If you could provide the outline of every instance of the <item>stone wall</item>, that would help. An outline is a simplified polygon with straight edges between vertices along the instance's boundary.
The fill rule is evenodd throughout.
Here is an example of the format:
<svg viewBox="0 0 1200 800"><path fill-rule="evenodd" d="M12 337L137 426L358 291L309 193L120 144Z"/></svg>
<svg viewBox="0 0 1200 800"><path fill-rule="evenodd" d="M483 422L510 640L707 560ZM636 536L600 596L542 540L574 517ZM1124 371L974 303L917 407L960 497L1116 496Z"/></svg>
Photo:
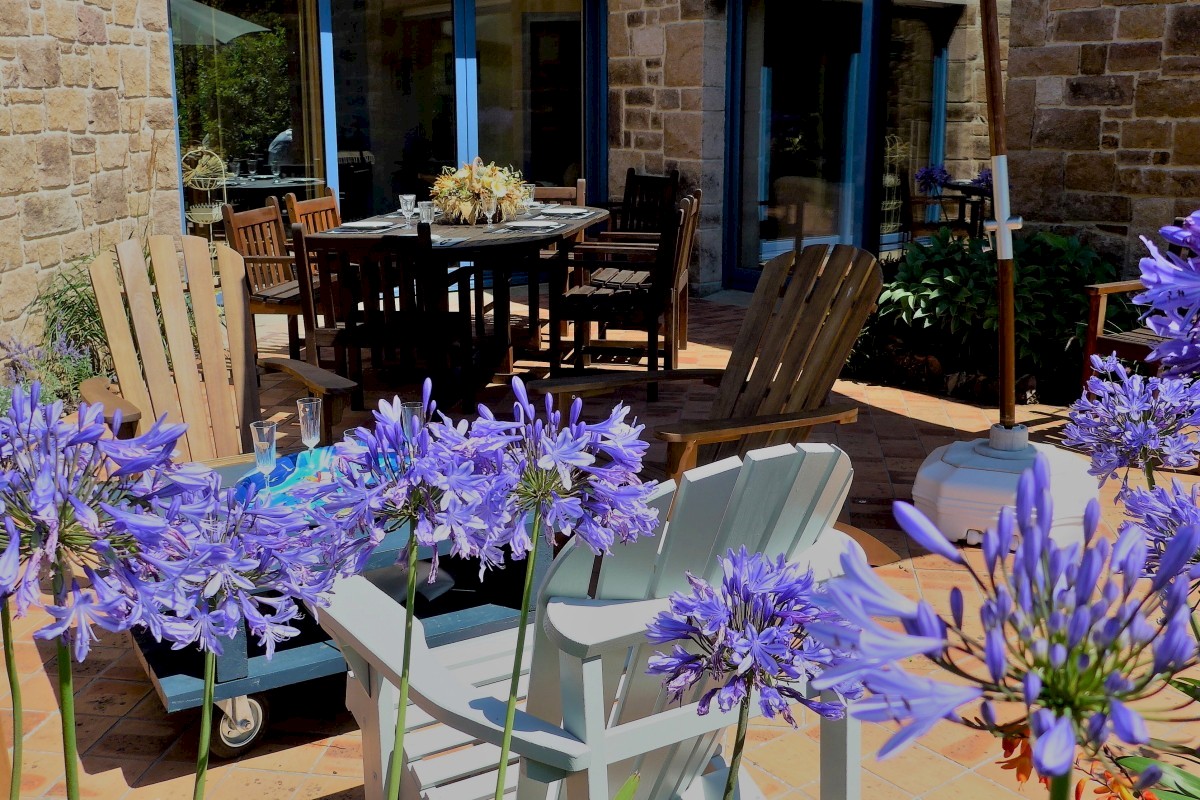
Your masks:
<svg viewBox="0 0 1200 800"><path fill-rule="evenodd" d="M1160 226L1200 206L1200 5L1194 0L1013 0L1015 18L1007 88L1014 208L1033 227L1081 233L1093 246L1131 273L1145 250L1137 236L1152 235Z"/></svg>
<svg viewBox="0 0 1200 800"><path fill-rule="evenodd" d="M39 322L29 320L28 307L57 267L69 260L97 252L133 234L179 231L178 183L166 0L0 0L0 336L35 337Z"/></svg>
<svg viewBox="0 0 1200 800"><path fill-rule="evenodd" d="M704 193L691 282L692 292L707 293L721 287L721 223L725 138L725 113L726 25L723 1L717 0L609 0L609 195L619 200L628 167L654 175L678 168L684 188L700 187Z"/></svg>
<svg viewBox="0 0 1200 800"><path fill-rule="evenodd" d="M984 62L978 4L973 2L965 7L950 38L947 91L946 168L955 178L973 178L981 168L990 164L990 144L988 132ZM1006 61L1009 44L1010 13L1014 0L998 0L997 5L1002 66Z"/></svg>

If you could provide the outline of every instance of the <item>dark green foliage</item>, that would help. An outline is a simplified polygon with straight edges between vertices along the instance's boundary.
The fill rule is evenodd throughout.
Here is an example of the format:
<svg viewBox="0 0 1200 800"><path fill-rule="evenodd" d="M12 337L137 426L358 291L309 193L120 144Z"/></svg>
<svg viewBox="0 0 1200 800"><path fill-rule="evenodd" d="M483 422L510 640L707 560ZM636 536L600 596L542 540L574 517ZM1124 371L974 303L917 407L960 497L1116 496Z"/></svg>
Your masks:
<svg viewBox="0 0 1200 800"><path fill-rule="evenodd" d="M48 285L37 297L32 308L44 317L45 331L42 344L45 349L52 352L68 345L83 350L89 357L93 375L107 374L113 369L106 335L87 268L94 255L68 262L54 276Z"/></svg>

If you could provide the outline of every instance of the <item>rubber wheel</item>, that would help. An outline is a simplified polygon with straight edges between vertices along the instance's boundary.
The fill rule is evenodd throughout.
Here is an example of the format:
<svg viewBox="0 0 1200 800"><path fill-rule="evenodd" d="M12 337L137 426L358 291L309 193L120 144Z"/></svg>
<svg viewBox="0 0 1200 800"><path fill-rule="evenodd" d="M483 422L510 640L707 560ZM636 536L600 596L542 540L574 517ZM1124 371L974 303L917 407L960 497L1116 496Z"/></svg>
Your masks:
<svg viewBox="0 0 1200 800"><path fill-rule="evenodd" d="M255 694L247 697L245 701L247 708L246 712L252 724L247 730L239 729L229 717L218 709L215 715L210 743L210 752L221 759L232 759L247 753L259 744L265 736L269 721L269 704L264 694Z"/></svg>

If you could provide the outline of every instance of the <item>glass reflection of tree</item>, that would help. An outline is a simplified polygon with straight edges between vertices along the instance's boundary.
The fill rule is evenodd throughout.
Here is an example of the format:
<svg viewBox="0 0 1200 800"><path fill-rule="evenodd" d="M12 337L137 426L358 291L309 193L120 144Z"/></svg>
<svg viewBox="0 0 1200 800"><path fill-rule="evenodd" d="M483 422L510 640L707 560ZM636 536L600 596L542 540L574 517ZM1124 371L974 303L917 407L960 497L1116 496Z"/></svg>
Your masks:
<svg viewBox="0 0 1200 800"><path fill-rule="evenodd" d="M287 28L284 14L249 9L244 3L220 3L209 0L209 4L265 27L269 31L242 36L216 47L183 45L175 46L175 59L180 135L184 143L205 143L225 157L241 157L264 150L275 135L291 125L291 86Z"/></svg>

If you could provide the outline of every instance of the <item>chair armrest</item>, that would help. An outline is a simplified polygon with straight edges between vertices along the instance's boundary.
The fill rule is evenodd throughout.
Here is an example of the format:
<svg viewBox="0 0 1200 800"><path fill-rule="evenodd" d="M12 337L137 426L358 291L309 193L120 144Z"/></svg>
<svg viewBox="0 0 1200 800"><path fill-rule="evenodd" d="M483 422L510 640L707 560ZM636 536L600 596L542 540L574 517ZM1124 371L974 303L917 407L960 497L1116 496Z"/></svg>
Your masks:
<svg viewBox="0 0 1200 800"><path fill-rule="evenodd" d="M542 623L544 631L560 650L575 658L588 659L607 650L630 647L644 642L647 624L660 612L669 609L669 597L646 600L598 600L583 598L566 598L552 597L548 601Z"/></svg>
<svg viewBox="0 0 1200 800"><path fill-rule="evenodd" d="M1114 294L1127 293L1145 290L1145 285L1139 280L1128 280L1123 281L1095 284L1085 286L1085 292L1090 295L1104 296Z"/></svg>
<svg viewBox="0 0 1200 800"><path fill-rule="evenodd" d="M811 411L736 419L714 420L680 423L657 430L655 434L658 439L669 442L686 442L698 445L730 441L752 434L806 427L835 422L843 424L855 422L858 416L858 407L851 403L833 403Z"/></svg>
<svg viewBox="0 0 1200 800"><path fill-rule="evenodd" d="M343 649L348 647L393 685L399 686L404 643L404 615L403 607L360 575L336 582L328 607L320 611L320 623ZM410 696L416 704L440 722L481 739L498 742L504 731L505 702L455 680L428 646L421 621L414 618L410 665ZM590 764L591 750L576 738L559 727L518 709L512 735L512 749L514 753L570 773L584 769Z"/></svg>
<svg viewBox="0 0 1200 800"><path fill-rule="evenodd" d="M317 396L346 394L356 388L357 384L353 381L303 361L275 357L259 358L258 365L268 371L287 373L300 382Z"/></svg>
<svg viewBox="0 0 1200 800"><path fill-rule="evenodd" d="M114 386L108 377L96 376L83 380L78 387L83 401L89 404L101 404L104 409L104 420L111 427L114 417L114 412L120 411L121 417L120 429L112 431L117 438L128 438L134 435L142 414L141 409L115 392Z"/></svg>
<svg viewBox="0 0 1200 800"><path fill-rule="evenodd" d="M602 374L590 374L532 381L526 385L530 391L558 396L563 395L572 395L585 396L609 392L622 387L643 385L649 383L668 382L688 380L700 380L714 385L720 382L724 374L724 369L680 369L651 372L626 372Z"/></svg>
<svg viewBox="0 0 1200 800"><path fill-rule="evenodd" d="M602 241L608 241L614 243L629 243L656 244L661 241L661 234L656 232L612 231L604 231L599 233L598 238Z"/></svg>

